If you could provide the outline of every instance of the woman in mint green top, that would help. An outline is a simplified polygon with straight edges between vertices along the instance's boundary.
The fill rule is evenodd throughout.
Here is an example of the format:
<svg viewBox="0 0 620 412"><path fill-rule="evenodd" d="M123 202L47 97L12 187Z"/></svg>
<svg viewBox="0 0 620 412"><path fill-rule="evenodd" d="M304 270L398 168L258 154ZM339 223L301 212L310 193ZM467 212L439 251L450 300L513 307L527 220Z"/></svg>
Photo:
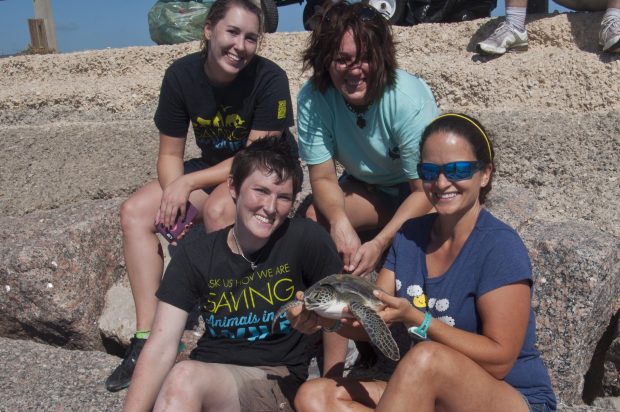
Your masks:
<svg viewBox="0 0 620 412"><path fill-rule="evenodd" d="M313 75L298 93L297 122L301 157L308 164L314 202L306 214L327 227L343 259L345 271L358 275L373 270L399 228L407 219L427 213L431 207L423 192L416 168L419 158L419 141L422 131L439 112L428 85L418 77L396 68L395 49L389 24L374 8L360 4L336 3L317 16L317 22L304 55L304 69L312 69ZM376 236L362 244L358 232L375 229ZM338 179L335 161L345 166L345 173Z"/></svg>

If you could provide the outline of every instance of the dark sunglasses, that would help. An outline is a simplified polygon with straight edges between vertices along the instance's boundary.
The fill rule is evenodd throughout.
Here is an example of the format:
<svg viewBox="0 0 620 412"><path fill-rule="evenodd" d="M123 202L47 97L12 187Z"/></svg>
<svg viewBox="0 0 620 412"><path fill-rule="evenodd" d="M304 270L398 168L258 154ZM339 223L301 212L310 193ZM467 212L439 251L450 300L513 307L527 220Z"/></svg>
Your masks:
<svg viewBox="0 0 620 412"><path fill-rule="evenodd" d="M433 182L437 180L440 173L443 173L447 180L452 181L468 180L472 178L473 175L484 167L484 163L480 161L457 161L439 165L431 163L418 163L417 166L418 176L424 181L429 182Z"/></svg>

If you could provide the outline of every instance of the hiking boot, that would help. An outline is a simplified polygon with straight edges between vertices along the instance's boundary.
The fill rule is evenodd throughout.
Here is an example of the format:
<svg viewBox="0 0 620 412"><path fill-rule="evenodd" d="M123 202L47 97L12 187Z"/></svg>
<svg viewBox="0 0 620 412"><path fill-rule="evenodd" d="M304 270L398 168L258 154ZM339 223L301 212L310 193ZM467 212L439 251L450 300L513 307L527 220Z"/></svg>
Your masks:
<svg viewBox="0 0 620 412"><path fill-rule="evenodd" d="M112 392L115 392L126 388L130 385L133 372L139 355L147 339L141 339L133 337L130 341L130 344L126 352L125 357L121 363L112 373L105 382L106 389Z"/></svg>
<svg viewBox="0 0 620 412"><path fill-rule="evenodd" d="M506 22L502 22L496 30L485 40L477 44L476 49L478 53L482 54L497 55L501 55L509 51L526 51L528 48L528 36L526 30L520 31L510 24Z"/></svg>
<svg viewBox="0 0 620 412"><path fill-rule="evenodd" d="M604 17L601 24L601 29L599 33L599 44L602 48L603 52L616 53L620 52L620 17L609 15Z"/></svg>

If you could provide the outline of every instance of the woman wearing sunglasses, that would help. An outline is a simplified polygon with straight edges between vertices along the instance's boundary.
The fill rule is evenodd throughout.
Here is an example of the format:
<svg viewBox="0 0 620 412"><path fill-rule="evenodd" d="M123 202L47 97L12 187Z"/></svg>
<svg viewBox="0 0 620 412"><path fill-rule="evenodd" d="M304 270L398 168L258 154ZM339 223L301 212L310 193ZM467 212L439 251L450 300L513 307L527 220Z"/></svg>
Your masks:
<svg viewBox="0 0 620 412"><path fill-rule="evenodd" d="M419 139L423 129L438 113L434 98L427 84L417 77L397 68L394 43L390 27L384 17L373 8L360 3L353 4L337 3L316 16L317 22L311 35L309 45L303 54L304 70L312 69L312 76L299 92L297 118L301 157L308 165L314 201L305 214L327 227L343 259L345 271L360 275L373 270L383 253L389 246L395 233L405 220L428 212L431 206L423 193L416 169ZM375 236L363 244L357 232L374 230ZM345 167L345 172L338 180L336 161Z"/></svg>
<svg viewBox="0 0 620 412"><path fill-rule="evenodd" d="M546 411L555 410L556 402L547 370L535 346L536 337L534 312L531 307L532 282L531 265L525 246L516 232L482 207L491 188L495 154L484 128L475 120L462 114L448 114L439 117L425 129L420 145L421 159L418 168L424 191L437 212L407 221L395 237L386 262L377 279L377 284L384 292L376 291L375 295L387 305L379 314L389 324L405 325L410 339L393 374L384 377L390 381L345 379L335 380L322 378L302 385L295 402L298 411L343 410L353 405L355 410L400 411ZM364 340L364 330L342 318L339 334Z"/></svg>

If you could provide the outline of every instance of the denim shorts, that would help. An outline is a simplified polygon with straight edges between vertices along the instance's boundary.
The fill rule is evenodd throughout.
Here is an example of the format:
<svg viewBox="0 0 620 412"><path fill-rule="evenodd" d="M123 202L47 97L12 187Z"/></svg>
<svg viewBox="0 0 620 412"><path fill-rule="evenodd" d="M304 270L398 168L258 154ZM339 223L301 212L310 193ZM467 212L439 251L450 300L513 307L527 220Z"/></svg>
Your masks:
<svg viewBox="0 0 620 412"><path fill-rule="evenodd" d="M184 162L184 174L187 174L201 170L202 170L212 166L202 158L194 158ZM212 186L204 188L203 187L203 191L209 194L218 186Z"/></svg>
<svg viewBox="0 0 620 412"><path fill-rule="evenodd" d="M522 393L522 395L528 406L530 412L554 412L555 410L550 409L547 405L546 403L530 403L524 395Z"/></svg>

